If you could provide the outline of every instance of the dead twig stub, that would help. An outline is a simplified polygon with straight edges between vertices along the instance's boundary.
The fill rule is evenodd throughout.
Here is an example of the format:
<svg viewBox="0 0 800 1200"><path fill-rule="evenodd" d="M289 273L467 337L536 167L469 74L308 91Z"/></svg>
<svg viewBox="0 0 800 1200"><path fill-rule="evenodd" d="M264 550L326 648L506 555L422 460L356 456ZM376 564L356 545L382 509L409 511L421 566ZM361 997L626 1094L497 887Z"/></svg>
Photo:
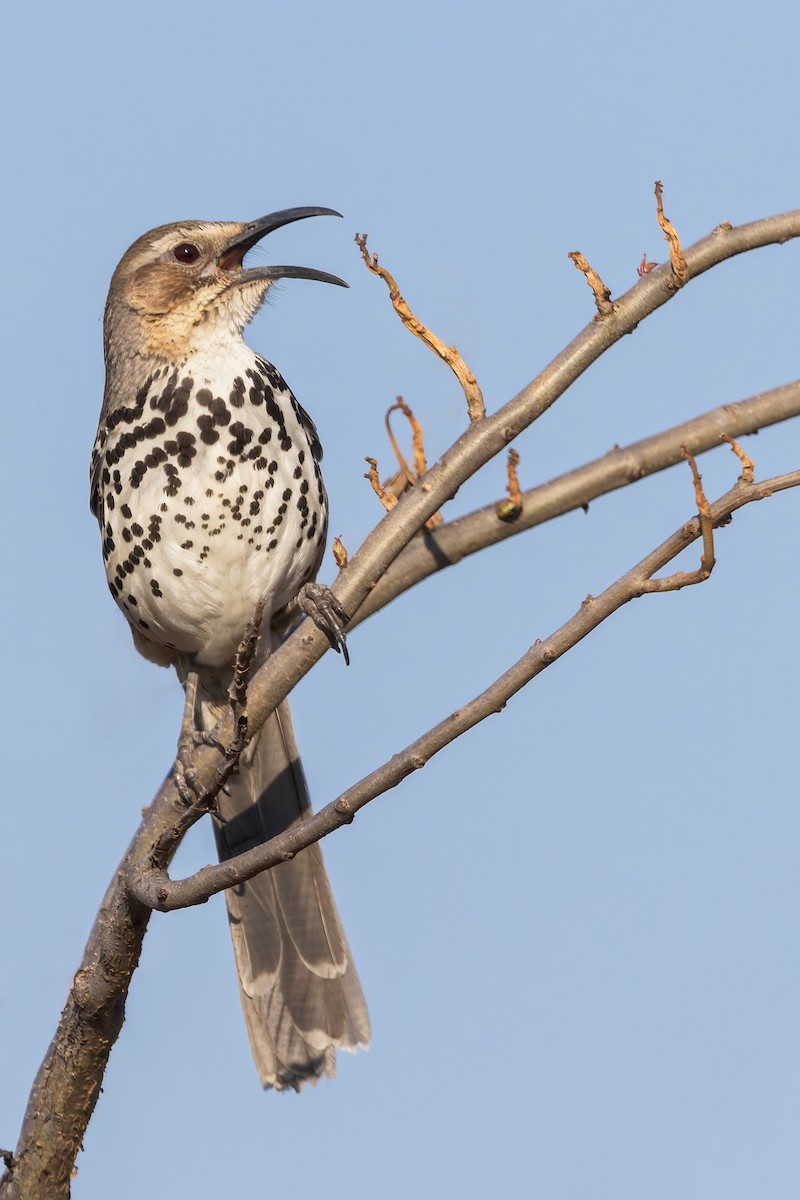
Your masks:
<svg viewBox="0 0 800 1200"><path fill-rule="evenodd" d="M720 439L728 443L742 464L742 473L740 477L743 483L752 483L754 480L754 475L755 463L749 457L737 441L728 435L724 433L720 435Z"/></svg>
<svg viewBox="0 0 800 1200"><path fill-rule="evenodd" d="M680 239L674 227L664 213L662 196L664 184L658 180L655 184L655 193L657 204L657 217L659 224L663 231L669 248L670 260L673 274L679 286L683 286L689 280L689 268L682 247Z"/></svg>
<svg viewBox="0 0 800 1200"><path fill-rule="evenodd" d="M507 497L496 508L497 515L500 520L510 523L518 519L522 512L523 507L522 496L519 485L517 473L517 467L519 463L519 454L514 448L508 450L507 469Z"/></svg>
<svg viewBox="0 0 800 1200"><path fill-rule="evenodd" d="M689 463L692 473L699 518L703 548L699 567L694 572L677 572L668 577L648 580L643 584L643 592L659 592L672 591L704 582L710 577L715 565L714 542L714 520L711 508L703 489L701 477L695 459L683 445L681 451L682 457Z"/></svg>
<svg viewBox="0 0 800 1200"><path fill-rule="evenodd" d="M396 311L407 328L445 362L455 374L466 398L469 418L472 422L482 419L486 414L482 393L475 376L454 347L448 347L416 317L402 295L394 278L379 262L377 253L370 254L367 248L367 235L356 234L355 241L359 247L365 264L370 271L383 279L389 289L390 299Z"/></svg>
<svg viewBox="0 0 800 1200"><path fill-rule="evenodd" d="M422 429L413 412L400 395L387 411L385 418L386 429L390 444L398 462L399 470L383 482L379 479L376 460L369 457L365 460L370 464L370 471L366 476L385 508L389 511L404 493L417 484L427 469ZM410 466L400 448L391 425L391 413L401 411L411 425L414 468ZM441 512L435 512L425 523L425 528L434 529L443 522Z"/></svg>
<svg viewBox="0 0 800 1200"><path fill-rule="evenodd" d="M375 493L378 497L385 509L389 512L397 503L398 497L384 487L379 478L376 459L368 456L365 459L369 466L369 471L364 476L370 483Z"/></svg>
<svg viewBox="0 0 800 1200"><path fill-rule="evenodd" d="M387 411L385 418L385 423L387 434L401 469L408 481L412 486L427 470L422 429L411 409L405 402L402 396L398 396L395 403ZM414 457L414 471L410 469L399 447L393 432L390 419L391 414L396 411L401 411L410 424L412 432L412 446Z"/></svg>
<svg viewBox="0 0 800 1200"><path fill-rule="evenodd" d="M568 255L578 270L583 273L594 295L598 316L602 319L614 313L614 306L611 300L611 291L603 282L597 272L593 269L580 251L571 251Z"/></svg>

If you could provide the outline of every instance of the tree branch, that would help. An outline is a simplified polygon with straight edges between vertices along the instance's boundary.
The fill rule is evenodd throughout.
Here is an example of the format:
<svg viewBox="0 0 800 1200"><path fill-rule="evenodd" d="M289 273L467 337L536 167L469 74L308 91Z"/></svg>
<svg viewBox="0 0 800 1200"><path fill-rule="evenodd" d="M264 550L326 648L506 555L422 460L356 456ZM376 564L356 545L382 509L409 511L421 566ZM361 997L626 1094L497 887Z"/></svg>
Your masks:
<svg viewBox="0 0 800 1200"><path fill-rule="evenodd" d="M351 620L351 629L424 579L481 550L577 509L586 509L593 500L681 462L683 445L695 456L720 447L726 435L734 437L757 433L759 429L800 416L800 380L737 402L720 406L698 417L624 447L616 446L602 457L522 493L521 510L512 524L499 520L495 502L445 524L410 543L385 572Z"/></svg>
<svg viewBox="0 0 800 1200"><path fill-rule="evenodd" d="M521 494L521 514L511 526L498 518L496 505L491 505L441 527L434 536L425 535L406 548L371 593L351 623L351 628L429 575L503 539L579 507L587 507L590 500L684 460L687 448L695 454L720 447L721 441L733 441L723 429L742 435L800 414L800 381L714 410L624 448L616 447L602 458ZM189 828L208 811L201 805L184 811L159 840L156 857L149 862L159 870L167 867L160 852L165 843L176 848ZM154 907L167 911L163 886L156 891ZM665 584L656 580L650 590L668 590ZM135 884L134 893L139 900L145 898ZM145 864L135 870L146 871Z"/></svg>
<svg viewBox="0 0 800 1200"><path fill-rule="evenodd" d="M514 695L631 599L659 591L674 590L707 580L714 565L712 530L742 506L800 485L800 470L755 483L742 476L728 493L711 506L704 497L695 465L689 455L701 514L685 524L597 597L587 596L577 613L544 641L537 640L530 650L483 692L405 748L321 810L287 832L232 859L200 869L191 877L172 882L165 870L140 864L134 868L130 880L131 893L143 904L166 912L207 902L211 896L292 858L301 850L353 820L355 814L369 802L399 784L408 775L424 766L434 755L493 713L499 713ZM660 580L652 577L698 538L703 540L703 556L698 571L688 573L681 572Z"/></svg>

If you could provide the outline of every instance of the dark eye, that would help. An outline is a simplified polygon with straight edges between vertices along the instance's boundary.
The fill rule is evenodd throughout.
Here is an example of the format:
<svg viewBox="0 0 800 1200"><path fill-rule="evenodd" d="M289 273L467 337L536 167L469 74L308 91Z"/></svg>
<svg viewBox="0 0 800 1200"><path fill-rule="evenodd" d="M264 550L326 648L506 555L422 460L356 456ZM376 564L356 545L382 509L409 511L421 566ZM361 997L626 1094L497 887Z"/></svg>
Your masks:
<svg viewBox="0 0 800 1200"><path fill-rule="evenodd" d="M200 256L200 252L197 246L189 243L181 243L173 249L172 254L176 261L190 264L196 262Z"/></svg>

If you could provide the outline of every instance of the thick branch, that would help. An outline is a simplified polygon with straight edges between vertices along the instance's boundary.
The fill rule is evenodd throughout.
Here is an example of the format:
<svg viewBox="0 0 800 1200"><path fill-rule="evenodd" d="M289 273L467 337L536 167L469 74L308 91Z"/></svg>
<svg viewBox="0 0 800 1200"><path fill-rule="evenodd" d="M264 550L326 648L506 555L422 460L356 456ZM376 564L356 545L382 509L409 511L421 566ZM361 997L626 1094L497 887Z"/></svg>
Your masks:
<svg viewBox="0 0 800 1200"><path fill-rule="evenodd" d="M756 484L742 477L718 502L709 506L699 487L699 478L693 465L696 488L703 515L681 526L673 535L597 597L587 597L576 614L545 641L537 641L523 657L480 694L319 811L291 830L226 862L203 868L189 878L172 882L165 871L139 866L130 885L140 901L164 912L203 903L218 892L241 883L268 868L274 867L353 819L356 813L373 799L396 786L409 774L421 768L437 753L493 713L499 713L510 698L631 599L659 590L671 590L707 579L713 566L713 550L710 546L711 529L741 507L787 489L800 486L800 470ZM698 538L704 539L703 559L699 571L656 580L652 577Z"/></svg>

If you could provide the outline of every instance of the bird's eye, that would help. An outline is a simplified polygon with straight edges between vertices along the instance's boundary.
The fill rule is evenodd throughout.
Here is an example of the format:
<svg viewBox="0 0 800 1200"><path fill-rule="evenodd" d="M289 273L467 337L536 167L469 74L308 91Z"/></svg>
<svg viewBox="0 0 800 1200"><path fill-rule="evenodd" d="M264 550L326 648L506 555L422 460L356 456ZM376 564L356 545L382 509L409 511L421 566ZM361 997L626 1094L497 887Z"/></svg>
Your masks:
<svg viewBox="0 0 800 1200"><path fill-rule="evenodd" d="M197 246L189 243L182 243L173 248L172 255L176 261L190 264L196 262L200 256L200 252Z"/></svg>

